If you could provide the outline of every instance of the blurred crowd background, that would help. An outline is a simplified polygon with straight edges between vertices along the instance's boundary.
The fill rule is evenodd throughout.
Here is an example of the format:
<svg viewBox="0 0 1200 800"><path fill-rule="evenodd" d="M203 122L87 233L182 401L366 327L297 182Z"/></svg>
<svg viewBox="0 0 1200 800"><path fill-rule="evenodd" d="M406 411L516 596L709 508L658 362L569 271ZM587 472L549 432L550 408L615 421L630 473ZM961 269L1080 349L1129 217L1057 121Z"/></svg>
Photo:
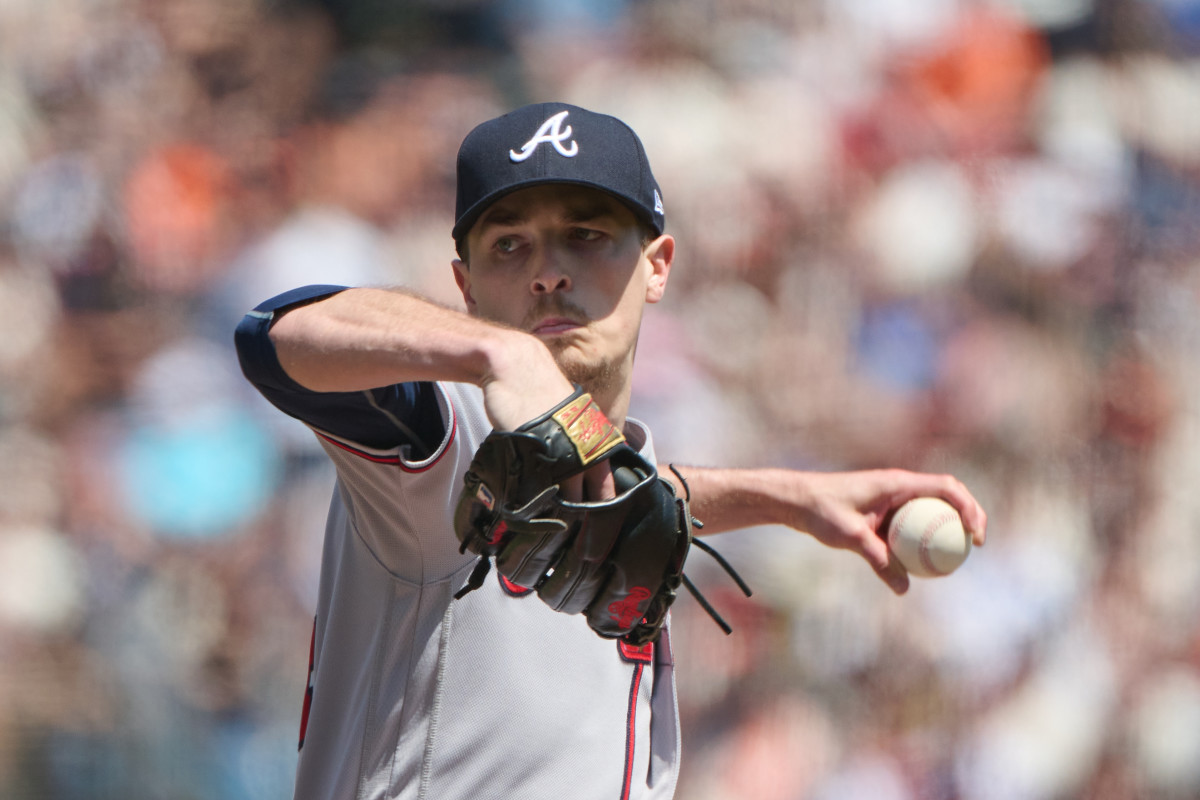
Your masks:
<svg viewBox="0 0 1200 800"><path fill-rule="evenodd" d="M266 408L237 373L230 332L244 311L277 292L304 283L401 284L458 306L450 270L454 151L473 124L524 102L557 98L624 117L644 138L680 249L667 301L647 312L633 411L654 428L660 456L681 463L835 469L893 466L958 474L990 511L990 542L949 579L919 581L896 599L857 557L771 527L723 536L719 545L758 591L742 601L700 562L692 570L736 630L726 639L688 597L673 612L685 743L680 800L1116 800L1200 797L1200 363L1200 1L1190 0L258 0L3 0L0 16L0 797L15 799L269 800L290 797L323 523L332 477L307 431Z"/></svg>

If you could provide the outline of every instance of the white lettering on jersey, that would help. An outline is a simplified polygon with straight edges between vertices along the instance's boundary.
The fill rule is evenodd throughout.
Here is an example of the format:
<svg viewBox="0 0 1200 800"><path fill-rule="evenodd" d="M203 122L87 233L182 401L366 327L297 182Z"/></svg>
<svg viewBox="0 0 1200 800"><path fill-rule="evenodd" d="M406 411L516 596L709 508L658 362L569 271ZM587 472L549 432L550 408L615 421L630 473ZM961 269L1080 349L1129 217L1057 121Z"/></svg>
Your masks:
<svg viewBox="0 0 1200 800"><path fill-rule="evenodd" d="M530 140L525 143L520 151L510 150L510 159L514 162L520 162L530 158L541 143L551 143L559 154L565 157L574 157L578 152L578 143L571 139L573 128L569 125L563 130L562 125L569 112L564 110L546 120Z"/></svg>

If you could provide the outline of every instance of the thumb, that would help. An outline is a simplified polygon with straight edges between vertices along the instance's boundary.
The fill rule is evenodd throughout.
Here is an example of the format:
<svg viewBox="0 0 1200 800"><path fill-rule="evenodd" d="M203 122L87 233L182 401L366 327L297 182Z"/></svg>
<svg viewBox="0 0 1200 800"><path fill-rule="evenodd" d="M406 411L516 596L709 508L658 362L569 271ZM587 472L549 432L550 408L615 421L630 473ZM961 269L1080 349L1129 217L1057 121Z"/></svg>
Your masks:
<svg viewBox="0 0 1200 800"><path fill-rule="evenodd" d="M617 493L613 473L610 462L604 461L585 472L583 476L585 498L592 502L599 502L615 498Z"/></svg>
<svg viewBox="0 0 1200 800"><path fill-rule="evenodd" d="M583 475L574 475L564 480L560 485L560 489L563 499L569 502L578 503L583 501L585 488Z"/></svg>
<svg viewBox="0 0 1200 800"><path fill-rule="evenodd" d="M895 556L883 538L872 531L870 535L864 538L861 554L876 573L896 595L902 595L909 589L909 577L907 571Z"/></svg>

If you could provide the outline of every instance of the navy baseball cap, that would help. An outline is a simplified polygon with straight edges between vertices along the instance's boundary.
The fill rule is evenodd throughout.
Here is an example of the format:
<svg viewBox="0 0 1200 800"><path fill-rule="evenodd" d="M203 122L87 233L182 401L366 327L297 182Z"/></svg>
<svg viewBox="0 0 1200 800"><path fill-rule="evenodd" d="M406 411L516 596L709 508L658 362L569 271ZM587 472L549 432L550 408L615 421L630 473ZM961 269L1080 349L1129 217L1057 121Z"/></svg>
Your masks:
<svg viewBox="0 0 1200 800"><path fill-rule="evenodd" d="M660 189L654 178L641 141L630 127L617 118L563 103L553 102L528 105L483 123L471 131L464 140L458 153L456 215L452 235L461 253L463 239L484 211L501 197L516 190L545 183L563 183L581 185L605 191L623 202L659 236L664 230L665 218Z"/></svg>

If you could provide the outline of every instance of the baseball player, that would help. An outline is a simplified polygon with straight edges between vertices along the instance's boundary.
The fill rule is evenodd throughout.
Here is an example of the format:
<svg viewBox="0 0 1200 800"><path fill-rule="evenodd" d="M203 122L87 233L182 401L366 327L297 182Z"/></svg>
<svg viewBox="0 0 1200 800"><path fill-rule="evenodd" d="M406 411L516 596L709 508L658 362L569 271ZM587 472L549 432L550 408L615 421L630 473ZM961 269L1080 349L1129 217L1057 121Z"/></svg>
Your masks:
<svg viewBox="0 0 1200 800"><path fill-rule="evenodd" d="M632 473L646 504L614 526L618 550L641 547L648 537L639 520L656 515L683 530L669 546L666 587L643 593L670 599L682 558L673 543L691 540L690 516L705 521L705 533L779 522L862 555L897 594L909 580L877 533L887 513L912 496L938 495L954 504L981 545L987 518L975 499L955 478L898 471L822 474L775 470L637 468L657 463L649 430L628 416L633 360L644 307L664 297L676 244L664 231L665 203L637 135L618 119L560 103L533 104L482 124L466 137L459 152L454 271L467 311L449 310L403 290L311 286L266 301L244 318L235 335L244 374L276 407L310 425L336 467L337 481L328 519L294 797L319 800L378 798L671 798L679 770L680 742L669 625L662 603L655 624L637 585L579 613L571 589L549 599L545 585L588 571L560 561L525 581L519 577L547 539L580 527L553 518L588 506L583 529L601 531ZM538 470L561 442L574 466L547 479L558 487L511 504L511 494L526 472ZM501 466L489 470L485 449L502 436L518 436L489 451ZM649 555L614 568L636 571Z"/></svg>

